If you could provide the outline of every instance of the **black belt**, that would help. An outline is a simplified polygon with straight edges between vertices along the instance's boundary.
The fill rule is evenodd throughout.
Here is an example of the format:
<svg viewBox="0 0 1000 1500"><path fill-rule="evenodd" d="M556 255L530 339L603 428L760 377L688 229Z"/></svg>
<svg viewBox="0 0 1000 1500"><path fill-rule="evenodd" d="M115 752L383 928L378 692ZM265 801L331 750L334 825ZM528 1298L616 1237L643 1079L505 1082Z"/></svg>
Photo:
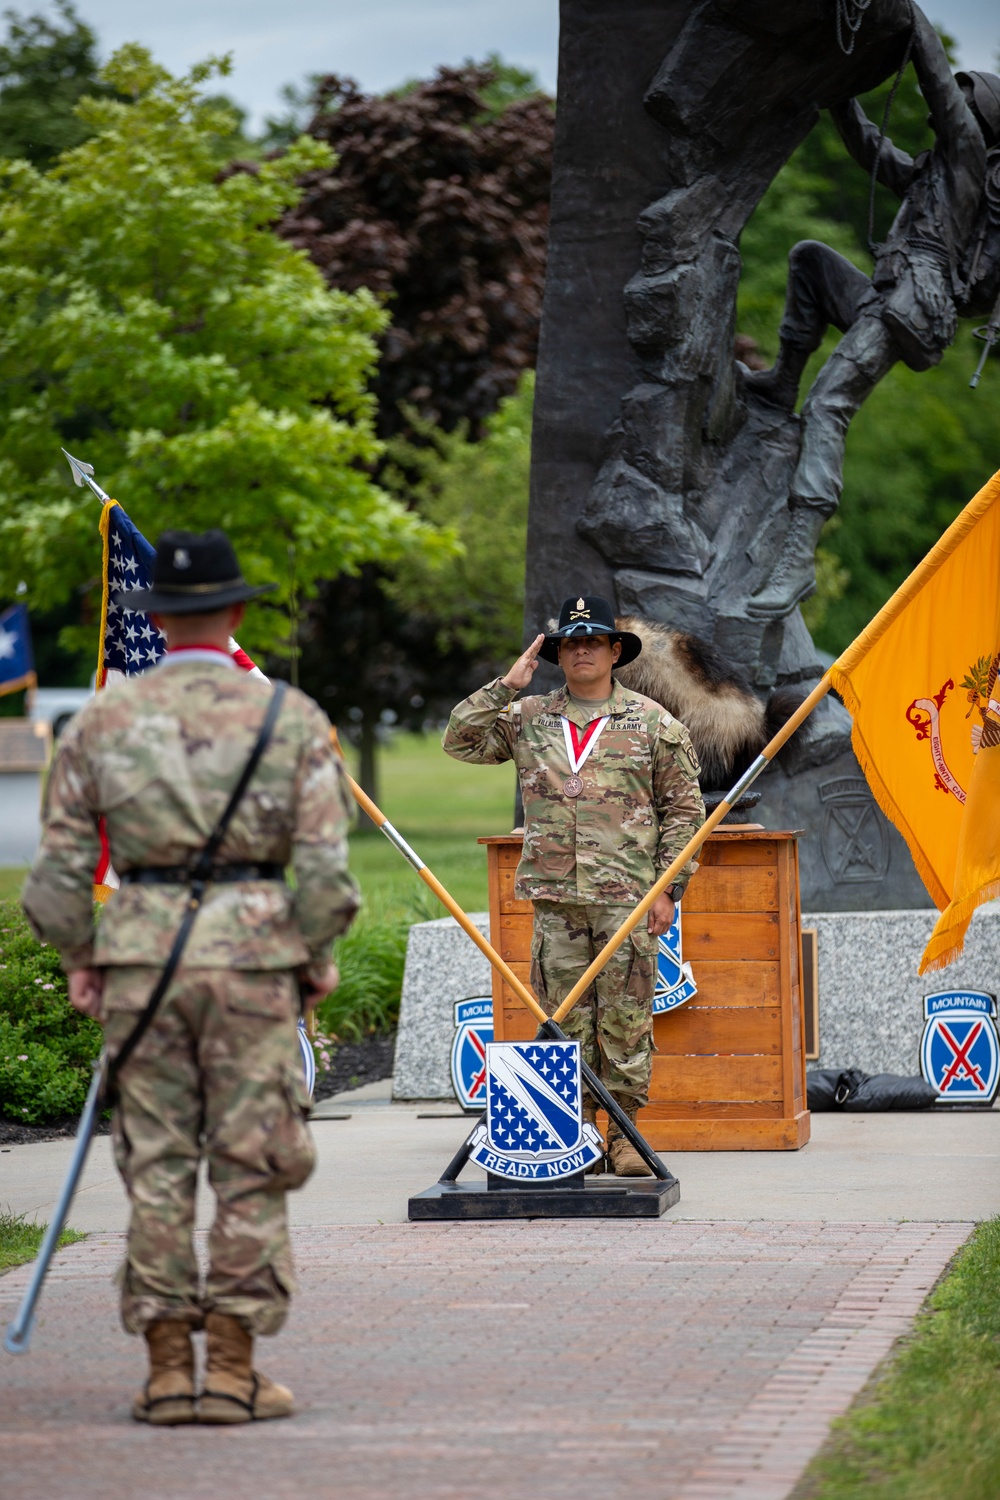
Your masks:
<svg viewBox="0 0 1000 1500"><path fill-rule="evenodd" d="M272 862L211 864L206 878L209 883L231 883L261 880L284 880L284 868L281 864ZM193 877L192 867L176 865L169 866L135 867L120 873L121 884L190 884Z"/></svg>

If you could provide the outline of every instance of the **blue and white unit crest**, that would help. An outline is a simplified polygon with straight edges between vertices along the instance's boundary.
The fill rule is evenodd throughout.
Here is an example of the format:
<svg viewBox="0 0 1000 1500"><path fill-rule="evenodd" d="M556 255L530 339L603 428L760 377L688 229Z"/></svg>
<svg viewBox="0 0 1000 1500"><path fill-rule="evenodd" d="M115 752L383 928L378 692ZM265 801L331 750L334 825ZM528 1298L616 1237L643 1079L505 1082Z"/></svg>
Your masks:
<svg viewBox="0 0 1000 1500"><path fill-rule="evenodd" d="M451 1051L451 1072L454 1091L459 1103L466 1108L483 1107L486 1102L486 1048L493 1038L493 1016L491 997L476 997L457 1002L454 1009L456 1030Z"/></svg>
<svg viewBox="0 0 1000 1500"><path fill-rule="evenodd" d="M657 969L652 1007L654 1014L672 1011L692 998L697 990L690 964L682 961L681 912L680 903L676 903L673 924L659 939Z"/></svg>
<svg viewBox="0 0 1000 1500"><path fill-rule="evenodd" d="M491 1042L486 1047L487 1117L474 1133L470 1160L496 1175L526 1180L549 1181L582 1172L602 1156L601 1138L595 1126L582 1124L580 1050L577 1041Z"/></svg>
<svg viewBox="0 0 1000 1500"><path fill-rule="evenodd" d="M925 1023L920 1050L921 1071L926 1081L937 1090L940 1102L992 1104L1000 1079L1000 1042L997 1030L995 996L986 992L971 990L952 990L928 995L924 1001Z"/></svg>

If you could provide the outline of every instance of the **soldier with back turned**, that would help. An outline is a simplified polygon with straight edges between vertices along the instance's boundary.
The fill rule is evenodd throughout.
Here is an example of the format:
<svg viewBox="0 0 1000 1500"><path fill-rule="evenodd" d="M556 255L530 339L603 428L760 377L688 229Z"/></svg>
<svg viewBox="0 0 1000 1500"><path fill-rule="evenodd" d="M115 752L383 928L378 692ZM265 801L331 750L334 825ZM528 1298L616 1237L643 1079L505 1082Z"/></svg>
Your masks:
<svg viewBox="0 0 1000 1500"><path fill-rule="evenodd" d="M509 671L456 706L444 736L444 750L456 759L485 764L515 761L525 809L524 843L514 894L534 903L531 984L540 1002L551 1015L592 960L702 824L704 809L698 783L699 765L686 728L652 700L624 688L611 674L641 652L641 640L630 632L618 631L610 605L598 596L580 596L564 602L556 631L538 636ZM567 1036L580 1040L583 1057L632 1120L648 1101L652 1046L652 1006L659 936L671 927L675 906L696 866L690 861L610 961L562 1024ZM649 1175L645 1162L612 1121L608 1133L608 1162L617 1176ZM553 693L514 700L531 682L540 656L560 666L567 682ZM588 1095L584 1102L584 1121L595 1122L597 1104Z"/></svg>
<svg viewBox="0 0 1000 1500"><path fill-rule="evenodd" d="M147 1340L151 1376L132 1407L135 1419L159 1425L244 1422L291 1414L292 1392L253 1370L253 1339L281 1328L295 1284L285 1213L285 1192L304 1183L315 1164L296 1023L301 996L313 1005L337 984L329 944L353 920L358 894L345 866L348 799L326 716L307 696L290 688L283 699L270 738L224 836L179 966L148 1028L117 1076L113 1149L133 1207L120 1289L123 1325ZM108 1053L115 1058L147 1005L185 914L194 865L247 763L272 699L272 685L236 667L228 643L256 589L245 583L228 538L218 533L166 532L157 545L152 589L118 596L118 605L148 613L167 637L167 656L143 675L106 688L76 716L63 735L49 781L43 841L22 900L36 933L59 949L75 1008L102 1021ZM197 1174L203 1160L216 1198L206 1281L201 1282L193 1244ZM91 890L103 818L120 883L95 928ZM206 1329L205 1390L195 1392L192 1333ZM294 893L284 879L287 865L295 871Z"/></svg>

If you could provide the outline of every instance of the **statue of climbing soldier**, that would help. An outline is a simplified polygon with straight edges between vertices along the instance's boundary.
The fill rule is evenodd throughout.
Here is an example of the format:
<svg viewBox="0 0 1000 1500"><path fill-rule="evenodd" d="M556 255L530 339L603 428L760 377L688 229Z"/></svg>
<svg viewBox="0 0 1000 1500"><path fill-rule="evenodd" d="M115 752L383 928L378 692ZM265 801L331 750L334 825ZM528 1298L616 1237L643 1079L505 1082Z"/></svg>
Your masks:
<svg viewBox="0 0 1000 1500"><path fill-rule="evenodd" d="M752 616L782 618L815 588L814 552L822 527L837 508L841 493L846 432L853 417L887 371L900 360L917 372L937 364L955 336L958 316L980 313L987 305L988 283L999 275L996 243L1000 230L1000 195L987 193L1000 157L1000 78L979 72L952 74L942 43L922 12L913 6L912 58L936 138L933 148L912 158L881 134L854 99L830 112L852 157L902 200L885 242L874 249L874 270L870 278L826 244L806 240L792 247L778 359L771 370L743 374L747 394L792 412L806 365L831 324L844 334L812 385L801 412L801 446L789 493L790 521L785 543L771 576L748 603Z"/></svg>

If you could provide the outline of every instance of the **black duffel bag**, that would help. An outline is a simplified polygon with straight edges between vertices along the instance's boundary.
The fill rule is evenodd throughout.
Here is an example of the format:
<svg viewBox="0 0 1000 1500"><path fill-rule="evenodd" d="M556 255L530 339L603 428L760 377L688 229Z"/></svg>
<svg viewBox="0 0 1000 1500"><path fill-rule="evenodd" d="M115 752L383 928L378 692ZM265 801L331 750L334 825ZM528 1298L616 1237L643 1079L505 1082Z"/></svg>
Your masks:
<svg viewBox="0 0 1000 1500"><path fill-rule="evenodd" d="M890 1074L868 1075L856 1068L843 1070L829 1069L807 1072L807 1104L812 1113L839 1110L850 1112L868 1112L927 1109L938 1099L937 1091L920 1077L907 1077Z"/></svg>

